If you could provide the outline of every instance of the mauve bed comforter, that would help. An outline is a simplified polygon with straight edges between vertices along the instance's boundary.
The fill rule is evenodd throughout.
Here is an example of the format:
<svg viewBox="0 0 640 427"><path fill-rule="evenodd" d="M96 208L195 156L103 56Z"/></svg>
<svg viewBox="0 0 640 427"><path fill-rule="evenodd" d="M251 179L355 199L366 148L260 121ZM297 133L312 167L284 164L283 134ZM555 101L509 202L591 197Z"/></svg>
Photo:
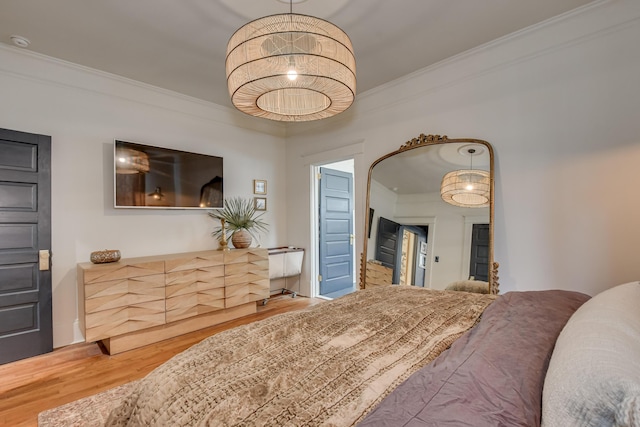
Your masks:
<svg viewBox="0 0 640 427"><path fill-rule="evenodd" d="M523 426L540 426L542 389L547 368L558 335L573 312L590 297L576 292L554 290L550 291L512 292L503 295L486 309L479 324L456 341L432 363L418 371L389 395L361 422L359 426L419 427L434 426L442 427Z"/></svg>

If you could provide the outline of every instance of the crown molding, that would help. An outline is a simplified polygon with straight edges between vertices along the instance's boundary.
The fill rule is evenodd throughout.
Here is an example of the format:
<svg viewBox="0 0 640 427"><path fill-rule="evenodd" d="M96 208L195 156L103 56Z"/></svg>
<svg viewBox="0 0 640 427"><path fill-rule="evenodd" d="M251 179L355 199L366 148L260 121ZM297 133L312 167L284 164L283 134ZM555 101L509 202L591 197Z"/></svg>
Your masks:
<svg viewBox="0 0 640 427"><path fill-rule="evenodd" d="M399 105L406 104L441 90L487 74L495 72L609 33L622 30L630 25L635 25L640 19L640 10L637 6L637 0L597 0L586 5L520 30L443 60L437 63L376 87L358 95L352 107L343 113L330 119L333 127L345 127L360 117L382 112ZM326 124L315 122L309 122L287 127L287 138L297 135L306 135L326 128Z"/></svg>
<svg viewBox="0 0 640 427"><path fill-rule="evenodd" d="M188 115L204 120L227 126L255 131L280 137L284 137L286 133L286 124L269 121L248 116L232 108L117 75L6 44L0 42L0 56L7 57L0 62L0 74L50 85L84 91L122 99L139 104L165 109L176 113Z"/></svg>

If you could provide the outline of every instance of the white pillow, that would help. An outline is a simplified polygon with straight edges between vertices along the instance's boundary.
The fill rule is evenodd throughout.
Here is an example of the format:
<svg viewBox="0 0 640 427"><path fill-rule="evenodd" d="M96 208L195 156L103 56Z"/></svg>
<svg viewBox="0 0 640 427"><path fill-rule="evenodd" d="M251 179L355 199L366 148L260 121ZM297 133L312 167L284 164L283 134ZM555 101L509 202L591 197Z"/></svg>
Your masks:
<svg viewBox="0 0 640 427"><path fill-rule="evenodd" d="M550 362L543 389L542 427L596 426L640 426L640 282L632 282L609 289L593 297L577 310L568 321L557 340Z"/></svg>

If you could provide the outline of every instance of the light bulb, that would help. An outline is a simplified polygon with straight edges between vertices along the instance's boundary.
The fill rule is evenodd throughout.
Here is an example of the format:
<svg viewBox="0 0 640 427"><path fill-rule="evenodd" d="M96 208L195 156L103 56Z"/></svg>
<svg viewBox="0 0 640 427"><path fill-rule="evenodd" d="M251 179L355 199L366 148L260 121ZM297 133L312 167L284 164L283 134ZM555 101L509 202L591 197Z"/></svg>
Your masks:
<svg viewBox="0 0 640 427"><path fill-rule="evenodd" d="M298 74L296 70L292 68L287 72L287 78L291 81L295 81L297 78Z"/></svg>
<svg viewBox="0 0 640 427"><path fill-rule="evenodd" d="M468 184L465 188L466 190L470 191L474 189L474 186L472 184Z"/></svg>

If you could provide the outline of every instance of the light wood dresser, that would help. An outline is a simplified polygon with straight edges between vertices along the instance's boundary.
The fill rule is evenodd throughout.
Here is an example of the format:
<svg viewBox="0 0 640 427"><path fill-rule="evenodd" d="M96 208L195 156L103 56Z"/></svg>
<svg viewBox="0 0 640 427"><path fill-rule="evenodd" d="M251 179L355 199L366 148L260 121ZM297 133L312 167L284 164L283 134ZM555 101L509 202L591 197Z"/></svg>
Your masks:
<svg viewBox="0 0 640 427"><path fill-rule="evenodd" d="M225 251L206 251L124 259L114 263L101 264L83 263L77 265L80 313L79 317L86 341L101 341L111 355L254 313L258 310L255 303L269 297L269 265L267 248L250 248Z"/></svg>
<svg viewBox="0 0 640 427"><path fill-rule="evenodd" d="M393 281L393 269L384 266L380 264L374 263L369 260L366 264L366 286L370 287L392 285Z"/></svg>

